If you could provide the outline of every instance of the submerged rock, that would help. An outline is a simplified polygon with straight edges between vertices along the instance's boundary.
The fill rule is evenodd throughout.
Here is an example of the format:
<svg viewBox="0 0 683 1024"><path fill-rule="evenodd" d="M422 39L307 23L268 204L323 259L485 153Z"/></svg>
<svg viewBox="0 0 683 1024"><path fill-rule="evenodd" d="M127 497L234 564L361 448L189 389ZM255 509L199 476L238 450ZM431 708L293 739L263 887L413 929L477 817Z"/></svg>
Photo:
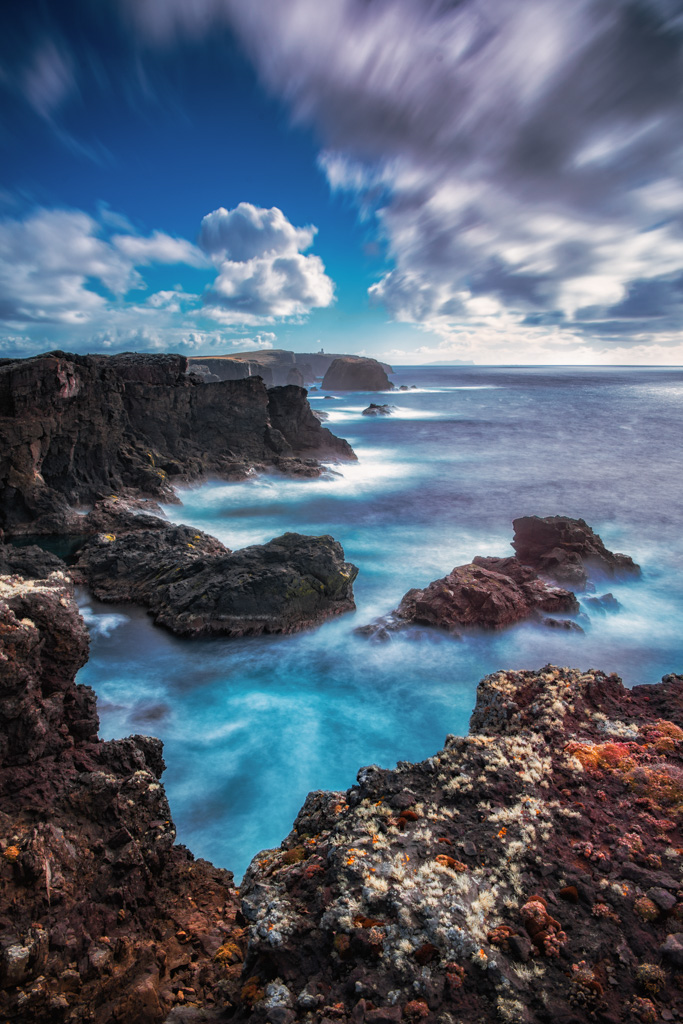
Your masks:
<svg viewBox="0 0 683 1024"><path fill-rule="evenodd" d="M552 516L544 518L529 516L513 520L514 536L512 544L519 561L556 580L567 583L577 588L584 588L588 580L588 570L593 569L606 576L640 576L640 568L629 556L609 551L600 538L583 519L574 519L562 516Z"/></svg>
<svg viewBox="0 0 683 1024"><path fill-rule="evenodd" d="M352 356L344 356L334 360L325 374L322 383L322 390L363 391L380 391L391 390L393 387L381 363L374 359L368 357Z"/></svg>
<svg viewBox="0 0 683 1024"><path fill-rule="evenodd" d="M354 609L353 584L359 570L344 560L343 547L330 536L310 537L290 532L265 544L232 552L210 535L189 527L173 525L154 517L134 518L135 529L128 529L126 515L119 524L110 506L108 518L109 532L98 533L84 544L71 571L75 579L86 584L98 600L114 602L132 601L148 609L155 622L182 636L220 635L235 637L265 633L290 633L316 625L331 617ZM96 513L101 523L103 516L98 506Z"/></svg>

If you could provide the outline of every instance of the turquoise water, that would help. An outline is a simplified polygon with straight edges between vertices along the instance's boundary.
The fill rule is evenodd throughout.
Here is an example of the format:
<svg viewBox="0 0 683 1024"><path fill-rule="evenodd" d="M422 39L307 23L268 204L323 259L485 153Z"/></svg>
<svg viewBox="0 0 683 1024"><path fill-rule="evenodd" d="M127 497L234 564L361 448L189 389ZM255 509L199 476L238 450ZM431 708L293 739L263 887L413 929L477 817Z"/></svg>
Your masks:
<svg viewBox="0 0 683 1024"><path fill-rule="evenodd" d="M628 684L656 681L664 672L683 670L681 630L683 607L683 476L680 463L683 371L677 369L409 368L393 373L394 383L418 384L418 390L381 397L397 408L393 417L377 419L360 415L374 395L311 393L311 405L330 413L329 427L352 443L360 463L335 467L335 475L314 481L267 476L236 484L216 482L182 491L182 505L167 507L169 518L205 529L233 548L266 540L287 530L335 536L360 571L355 587L358 611L298 636L184 642L159 629L139 610L82 600L92 637L91 659L78 677L97 691L104 738L142 732L162 737L168 766L164 779L180 838L197 854L241 874L256 851L280 843L309 790L350 786L360 765L420 759L438 750L448 732L465 733L479 678L499 668L537 668L547 662L619 672ZM630 553L644 568L642 581L605 586L622 602L619 614L592 615L584 636L525 624L497 634L474 634L461 642L439 633L377 646L353 634L353 628L393 609L408 588L425 584L478 554L511 554L512 518L526 514L583 516L602 536L608 547Z"/></svg>

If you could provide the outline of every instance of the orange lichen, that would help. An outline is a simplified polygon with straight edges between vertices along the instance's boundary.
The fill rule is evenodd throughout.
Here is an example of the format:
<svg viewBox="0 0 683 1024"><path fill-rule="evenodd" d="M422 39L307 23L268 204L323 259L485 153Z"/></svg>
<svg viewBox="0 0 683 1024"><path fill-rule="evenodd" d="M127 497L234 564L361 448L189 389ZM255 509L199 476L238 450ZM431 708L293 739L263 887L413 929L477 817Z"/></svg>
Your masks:
<svg viewBox="0 0 683 1024"><path fill-rule="evenodd" d="M652 801L657 805L666 807L669 813L677 815L683 815L683 770L675 765L661 764L654 767L640 765L635 767L626 774L625 780L633 792Z"/></svg>
<svg viewBox="0 0 683 1024"><path fill-rule="evenodd" d="M3 853L3 857L10 862L13 863L17 860L20 854L20 849L15 845L10 845L5 849Z"/></svg>
<svg viewBox="0 0 683 1024"><path fill-rule="evenodd" d="M644 895L636 899L634 903L634 911L642 920L647 922L655 920L659 915L659 909L654 902Z"/></svg>
<svg viewBox="0 0 683 1024"><path fill-rule="evenodd" d="M233 964L243 961L243 955L239 945L229 940L219 947L214 956L214 960L223 965Z"/></svg>
<svg viewBox="0 0 683 1024"><path fill-rule="evenodd" d="M260 978L256 975L249 978L241 989L240 994L240 999L250 1007L261 1000L265 997L265 992Z"/></svg>
<svg viewBox="0 0 683 1024"><path fill-rule="evenodd" d="M597 744L583 744L576 742L570 742L565 749L566 753L572 755L578 759L585 770L596 772L626 771L636 765L633 755L637 747L632 743L608 742Z"/></svg>
<svg viewBox="0 0 683 1024"><path fill-rule="evenodd" d="M454 871L459 872L465 872L467 869L467 865L447 855L441 854L435 857L437 863Z"/></svg>

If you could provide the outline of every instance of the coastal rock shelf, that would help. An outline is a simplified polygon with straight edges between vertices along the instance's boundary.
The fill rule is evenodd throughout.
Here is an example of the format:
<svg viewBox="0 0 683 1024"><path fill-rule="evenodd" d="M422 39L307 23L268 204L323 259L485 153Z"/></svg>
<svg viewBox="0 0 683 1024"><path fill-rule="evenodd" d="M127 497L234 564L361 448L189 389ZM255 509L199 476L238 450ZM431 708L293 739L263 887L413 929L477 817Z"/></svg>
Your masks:
<svg viewBox="0 0 683 1024"><path fill-rule="evenodd" d="M205 386L196 374L187 374L187 358L177 355L80 356L59 351L23 360L0 359L0 528L7 532L60 533L71 514L69 507L123 491L175 501L173 483L199 479L209 474L241 480L251 471L270 467L291 475L318 476L322 471L317 459L356 459L350 445L324 428L312 413L304 389L292 386L268 390L259 376Z"/></svg>
<svg viewBox="0 0 683 1024"><path fill-rule="evenodd" d="M248 921L249 949L239 1019L290 1022L307 1018L363 1022L437 1021L524 1022L645 1021L674 1018L683 982L683 676L668 676L660 684L625 690L617 676L548 666L537 672L497 672L481 681L468 737L447 737L444 749L420 764L400 763L393 772L371 765L358 772L358 784L346 792L310 794L282 848L257 855L241 887L243 913Z"/></svg>
<svg viewBox="0 0 683 1024"><path fill-rule="evenodd" d="M205 1022L387 1024L455 1021L566 1022L675 1020L683 978L683 676L668 675L658 684L625 690L617 676L548 666L538 671L499 671L481 680L467 738L447 737L444 749L419 764L401 762L394 771L364 767L349 791L310 793L283 845L256 855L238 893L229 872L220 871L174 844L175 830L160 778L164 766L159 741L146 737L98 742L94 693L73 680L87 656L88 638L66 577L56 572L43 581L0 577L0 756L0 1014L20 1024Z"/></svg>

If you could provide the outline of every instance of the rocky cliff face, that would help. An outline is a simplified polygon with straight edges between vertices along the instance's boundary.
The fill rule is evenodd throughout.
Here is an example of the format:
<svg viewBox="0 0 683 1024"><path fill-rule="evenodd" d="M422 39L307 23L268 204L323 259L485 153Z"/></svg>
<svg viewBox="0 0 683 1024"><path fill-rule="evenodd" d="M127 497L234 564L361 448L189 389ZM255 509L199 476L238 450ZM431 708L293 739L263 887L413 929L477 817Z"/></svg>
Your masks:
<svg viewBox="0 0 683 1024"><path fill-rule="evenodd" d="M184 847L174 845L175 830L160 778L164 766L160 741L142 735L109 742L99 742L94 692L73 682L76 670L87 660L88 638L66 577L57 572L45 580L29 582L14 575L0 579L0 1016L22 1024L73 1022L152 1024L162 1021L173 1007L197 1000L208 1006L237 999L244 942L234 919L239 909L231 874L194 859Z"/></svg>
<svg viewBox="0 0 683 1024"><path fill-rule="evenodd" d="M341 354L309 353L296 353L292 351L279 349L236 353L229 355L201 357L190 357L189 362L190 369L201 374L205 382L216 380L241 379L248 376L261 376L268 386L276 386L311 383L318 377L322 377L335 359L346 357ZM385 372L389 373L393 370L388 364L380 363Z"/></svg>
<svg viewBox="0 0 683 1024"><path fill-rule="evenodd" d="M52 532L70 504L87 502L124 489L167 499L173 498L172 483L211 474L239 478L253 467L275 467L285 472L312 474L320 469L300 456L313 452L326 458L355 458L348 444L321 427L311 415L303 388L288 388L287 402L274 398L277 427L272 424L269 393L260 378L221 382L207 388L186 372L187 360L180 356L81 356L55 352L40 357L0 363L0 529Z"/></svg>
<svg viewBox="0 0 683 1024"><path fill-rule="evenodd" d="M332 362L323 379L321 387L325 390L369 391L378 391L391 390L394 386L389 380L382 364L371 358L355 356L344 356L336 359Z"/></svg>

